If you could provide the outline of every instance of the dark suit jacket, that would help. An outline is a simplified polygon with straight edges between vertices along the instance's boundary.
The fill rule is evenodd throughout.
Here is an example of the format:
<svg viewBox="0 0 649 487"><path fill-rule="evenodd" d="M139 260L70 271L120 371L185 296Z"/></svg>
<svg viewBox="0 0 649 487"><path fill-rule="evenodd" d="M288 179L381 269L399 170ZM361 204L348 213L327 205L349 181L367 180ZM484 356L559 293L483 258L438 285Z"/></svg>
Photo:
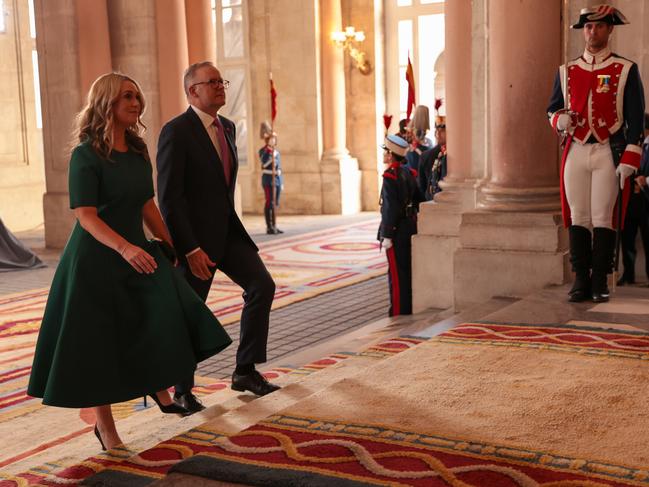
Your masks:
<svg viewBox="0 0 649 487"><path fill-rule="evenodd" d="M238 166L235 126L233 122L219 115L220 120L224 128L233 167L231 185L227 185L219 156L206 130L197 114L190 106L187 111L165 124L161 131L158 144L157 163L158 198L161 211L169 229L177 252L182 256L198 247L202 248L218 266L222 258L229 231L239 231L252 246L257 249L235 212L234 199L234 190Z"/></svg>
<svg viewBox="0 0 649 487"><path fill-rule="evenodd" d="M642 175L649 178L649 137L646 137L643 146L643 150L642 154L640 167L637 174ZM641 188L647 204L649 204L649 186L645 186Z"/></svg>

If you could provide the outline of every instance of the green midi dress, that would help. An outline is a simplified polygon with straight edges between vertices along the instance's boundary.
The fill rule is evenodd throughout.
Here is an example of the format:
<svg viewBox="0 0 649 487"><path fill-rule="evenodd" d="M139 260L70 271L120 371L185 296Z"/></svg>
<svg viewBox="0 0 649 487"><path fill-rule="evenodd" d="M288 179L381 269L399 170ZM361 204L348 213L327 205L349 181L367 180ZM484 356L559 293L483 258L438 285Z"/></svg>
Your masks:
<svg viewBox="0 0 649 487"><path fill-rule="evenodd" d="M74 148L69 167L70 208L86 206L97 207L99 217L130 243L142 247L155 258L158 267L153 274L139 274L118 253L98 241L77 222L63 252L53 280L38 338L28 390L30 396L43 398L43 404L64 407L90 407L125 401L172 386L193 373L198 362L219 352L231 344L231 339L209 309L154 243L148 241L143 230L142 206L154 195L151 164L134 151L111 153L110 160L102 160L87 142Z"/></svg>

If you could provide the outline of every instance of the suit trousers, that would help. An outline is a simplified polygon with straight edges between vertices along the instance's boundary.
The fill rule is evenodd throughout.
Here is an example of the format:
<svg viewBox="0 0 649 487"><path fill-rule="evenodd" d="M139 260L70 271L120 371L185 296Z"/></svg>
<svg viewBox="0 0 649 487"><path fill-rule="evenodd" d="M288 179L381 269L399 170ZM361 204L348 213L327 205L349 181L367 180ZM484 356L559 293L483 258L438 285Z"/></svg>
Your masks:
<svg viewBox="0 0 649 487"><path fill-rule="evenodd" d="M231 229L227 236L225 251L223 257L217 264L216 269L222 272L243 289L244 306L242 311L240 323L240 339L236 357L237 365L252 364L265 362L269 327L269 315L275 292L275 284L271 276L261 259L256 249L249 243L235 226L231 224ZM180 265L187 280L196 293L205 301L208 295L214 275L208 280L202 280L193 275L186 262ZM176 385L176 394L183 394L190 391L194 384L193 375Z"/></svg>
<svg viewBox="0 0 649 487"><path fill-rule="evenodd" d="M627 209L624 226L621 237L624 271L622 277L626 282L635 282L636 239L639 228L645 255L645 272L649 278L649 204L641 191L640 193L632 193L629 202Z"/></svg>

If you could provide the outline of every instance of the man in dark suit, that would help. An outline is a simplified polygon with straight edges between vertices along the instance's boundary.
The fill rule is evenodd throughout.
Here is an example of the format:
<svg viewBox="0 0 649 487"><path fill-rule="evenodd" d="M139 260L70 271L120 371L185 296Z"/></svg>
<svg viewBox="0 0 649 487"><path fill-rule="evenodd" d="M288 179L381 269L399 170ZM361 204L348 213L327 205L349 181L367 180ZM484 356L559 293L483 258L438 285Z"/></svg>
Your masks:
<svg viewBox="0 0 649 487"><path fill-rule="evenodd" d="M270 310L274 295L275 283L258 255L258 250L235 212L234 193L238 164L234 123L217 113L226 104L225 90L229 84L214 65L206 61L189 66L184 75L184 89L190 106L187 111L165 124L160 134L157 157L159 204L180 258L180 265L189 283L202 299L206 300L216 269L221 271L243 288L244 305L241 317L240 343L237 352L237 365L232 377L232 389L240 391L248 390L257 395L264 395L279 389L255 370L255 364L265 362ZM193 375L175 386L175 399L194 413L205 407L192 395Z"/></svg>

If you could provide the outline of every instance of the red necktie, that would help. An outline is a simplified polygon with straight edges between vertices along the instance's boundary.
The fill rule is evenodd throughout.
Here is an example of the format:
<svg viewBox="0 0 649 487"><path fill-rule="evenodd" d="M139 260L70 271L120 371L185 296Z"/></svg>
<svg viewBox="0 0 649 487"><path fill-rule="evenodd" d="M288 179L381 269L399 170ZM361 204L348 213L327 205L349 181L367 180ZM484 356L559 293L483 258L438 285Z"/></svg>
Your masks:
<svg viewBox="0 0 649 487"><path fill-rule="evenodd" d="M217 132L218 141L221 151L221 160L223 167L225 179L229 187L231 180L232 167L229 148L225 135L224 128L217 115L213 123L216 128Z"/></svg>

